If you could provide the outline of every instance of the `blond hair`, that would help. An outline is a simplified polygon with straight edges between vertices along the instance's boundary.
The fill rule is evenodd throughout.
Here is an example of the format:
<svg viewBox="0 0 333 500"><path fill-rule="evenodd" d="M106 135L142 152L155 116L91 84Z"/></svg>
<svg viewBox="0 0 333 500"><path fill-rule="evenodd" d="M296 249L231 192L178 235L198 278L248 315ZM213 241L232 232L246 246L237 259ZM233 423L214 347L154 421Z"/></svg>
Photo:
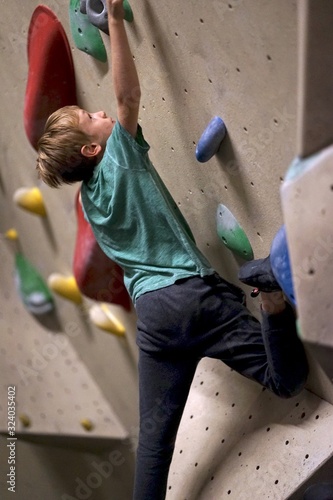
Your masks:
<svg viewBox="0 0 333 500"><path fill-rule="evenodd" d="M96 158L88 158L81 154L81 150L82 146L90 142L89 138L84 132L79 129L79 116L78 112L80 108L77 106L66 106L52 113L46 122L44 133L38 142L37 147L38 155L36 168L38 172L38 176L44 182L51 187L60 187L63 183L70 184L80 181L89 180L96 165Z"/></svg>

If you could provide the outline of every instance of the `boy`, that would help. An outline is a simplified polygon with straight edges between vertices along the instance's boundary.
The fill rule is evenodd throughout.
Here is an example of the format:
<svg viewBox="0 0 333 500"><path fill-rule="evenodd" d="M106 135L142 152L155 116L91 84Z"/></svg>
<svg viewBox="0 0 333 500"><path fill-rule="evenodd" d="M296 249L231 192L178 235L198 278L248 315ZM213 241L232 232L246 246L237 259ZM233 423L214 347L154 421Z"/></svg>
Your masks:
<svg viewBox="0 0 333 500"><path fill-rule="evenodd" d="M140 430L134 492L134 500L161 500L165 498L167 479L178 427L198 362L205 356L220 359L243 375L257 381L282 397L292 397L304 387L308 368L303 348L296 334L293 311L284 301L281 291L269 293L275 287L270 283L266 293L262 293L262 325L246 310L243 292L220 277L196 246L189 227L150 161L148 154L149 146L143 137L138 121L140 94L139 80L130 50L124 26L122 0L108 0L109 24L112 64L112 78L117 104L117 120L107 117L104 112L90 113L75 107L60 110L50 117L39 145L38 171L40 176L48 185L56 187L65 182L82 181L81 194L83 207L98 242L106 254L123 267L125 284L134 302L137 314L137 342L139 349ZM255 262L246 271L246 280L254 285L269 282Z"/></svg>

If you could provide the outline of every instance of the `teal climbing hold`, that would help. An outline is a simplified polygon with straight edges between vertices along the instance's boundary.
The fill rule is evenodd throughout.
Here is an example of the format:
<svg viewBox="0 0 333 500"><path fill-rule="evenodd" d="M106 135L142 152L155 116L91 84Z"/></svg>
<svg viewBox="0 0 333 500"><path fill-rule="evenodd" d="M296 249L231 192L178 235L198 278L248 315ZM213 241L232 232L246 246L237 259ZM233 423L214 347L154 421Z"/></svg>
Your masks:
<svg viewBox="0 0 333 500"><path fill-rule="evenodd" d="M15 281L18 292L26 308L33 314L38 315L42 315L52 311L54 308L54 303L52 295L45 281L35 267L18 251L15 258Z"/></svg>
<svg viewBox="0 0 333 500"><path fill-rule="evenodd" d="M217 234L228 249L229 249L239 256L246 260L252 260L254 256L252 248L248 238L245 232L229 209L224 204L219 204L218 207L216 216L217 230Z"/></svg>
<svg viewBox="0 0 333 500"><path fill-rule="evenodd" d="M226 133L226 129L225 125L223 121L219 116L215 116L209 123L200 138L196 148L196 157L199 162L206 162L212 158L218 151L220 147L221 143L224 138Z"/></svg>
<svg viewBox="0 0 333 500"><path fill-rule="evenodd" d="M85 52L101 62L107 62L107 53L100 33L97 27L93 26L88 18L88 16L80 11L80 0L70 0L69 12L70 26L73 39L75 44L78 49Z"/></svg>

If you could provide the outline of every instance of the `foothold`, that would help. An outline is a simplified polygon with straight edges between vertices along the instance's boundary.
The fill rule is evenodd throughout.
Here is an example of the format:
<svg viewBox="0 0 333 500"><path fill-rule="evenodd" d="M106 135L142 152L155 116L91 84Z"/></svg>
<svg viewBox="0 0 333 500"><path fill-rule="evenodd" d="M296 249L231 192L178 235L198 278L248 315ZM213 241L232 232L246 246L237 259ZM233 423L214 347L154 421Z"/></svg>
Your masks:
<svg viewBox="0 0 333 500"><path fill-rule="evenodd" d="M13 200L15 204L24 209L37 215L44 217L46 216L46 209L44 203L43 197L41 191L36 186L32 188L20 188L16 190L13 196Z"/></svg>
<svg viewBox="0 0 333 500"><path fill-rule="evenodd" d="M196 157L199 162L206 162L212 158L218 151L220 147L221 143L224 138L226 134L226 127L223 121L219 116L215 116L210 122L204 131L200 138L196 148Z"/></svg>
<svg viewBox="0 0 333 500"><path fill-rule="evenodd" d="M91 431L94 427L94 426L91 420L86 418L84 419L82 419L80 423L83 428L88 431Z"/></svg>
<svg viewBox="0 0 333 500"><path fill-rule="evenodd" d="M64 298L69 300L77 304L82 304L82 295L78 287L74 276L64 276L58 273L54 273L49 276L48 281L48 285L52 291L56 293Z"/></svg>
<svg viewBox="0 0 333 500"><path fill-rule="evenodd" d="M54 303L52 295L45 281L37 270L20 252L17 252L15 262L15 281L18 292L25 306L32 314L41 315L51 312L54 308Z"/></svg>
<svg viewBox="0 0 333 500"><path fill-rule="evenodd" d="M18 240L18 233L16 229L15 228L11 228L4 233L5 238L8 238L6 239L14 241Z"/></svg>
<svg viewBox="0 0 333 500"><path fill-rule="evenodd" d="M91 308L89 312L90 318L94 325L103 330L115 335L120 336L124 336L126 331L124 326L111 311L108 305L104 303L99 304L101 305L96 305Z"/></svg>
<svg viewBox="0 0 333 500"><path fill-rule="evenodd" d="M107 53L100 33L97 27L92 25L86 13L81 11L86 7L86 3L79 0L70 0L69 14L71 33L75 44L78 49L90 55L103 63L107 61Z"/></svg>
<svg viewBox="0 0 333 500"><path fill-rule="evenodd" d="M46 5L38 5L34 11L30 22L28 34L28 73L24 106L24 125L28 139L33 147L37 149L38 141L43 134L46 121L53 112L64 106L77 104L75 75L71 49L64 29L55 14Z"/></svg>
<svg viewBox="0 0 333 500"><path fill-rule="evenodd" d="M108 13L107 9L106 0L86 0L86 11L88 18L92 25L93 25L105 33L109 35L108 20ZM133 22L133 13L128 0L123 0L124 14L124 19L129 22Z"/></svg>
<svg viewBox="0 0 333 500"><path fill-rule="evenodd" d="M277 281L285 294L291 302L292 304L296 305L291 266L290 261L287 238L285 225L282 225L276 234L271 245L270 258L272 270Z"/></svg>
<svg viewBox="0 0 333 500"><path fill-rule="evenodd" d="M30 427L31 423L31 421L29 417L25 414L20 414L19 416L19 420L24 427Z"/></svg>
<svg viewBox="0 0 333 500"><path fill-rule="evenodd" d="M227 248L231 250L236 254L246 260L252 260L254 257L253 251L251 245L247 236L235 217L225 205L219 203L216 215L217 233L220 238Z"/></svg>
<svg viewBox="0 0 333 500"><path fill-rule="evenodd" d="M77 229L77 233L73 263L73 272L78 286L82 294L90 298L99 302L109 302L113 304L121 305L125 310L130 311L132 302L124 284L123 277L123 271L117 264L107 257L98 244L96 240L91 227L85 218L83 212L79 198L79 190L76 197Z"/></svg>

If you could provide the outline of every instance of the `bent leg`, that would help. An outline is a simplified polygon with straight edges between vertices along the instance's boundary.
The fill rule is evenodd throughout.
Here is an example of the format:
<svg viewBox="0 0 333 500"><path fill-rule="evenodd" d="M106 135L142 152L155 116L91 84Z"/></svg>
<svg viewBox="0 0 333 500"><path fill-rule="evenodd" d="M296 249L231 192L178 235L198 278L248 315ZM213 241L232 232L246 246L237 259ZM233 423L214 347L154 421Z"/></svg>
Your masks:
<svg viewBox="0 0 333 500"><path fill-rule="evenodd" d="M237 372L260 383L281 397L290 397L296 395L304 386L308 373L308 366L303 346L297 334L294 314L292 308L287 304L285 309L278 314L269 314L263 311L261 324L241 302L233 287L222 280L215 288L214 293L206 302L205 309L205 314L202 320L202 325L211 330L204 349L205 356L220 359ZM218 309L215 305L220 296L222 306ZM219 328L215 326L219 323Z"/></svg>
<svg viewBox="0 0 333 500"><path fill-rule="evenodd" d="M263 339L267 355L268 364L271 376L277 389L276 393L282 397L291 397L297 395L303 388L306 382L309 370L305 351L302 343L297 334L296 323L294 313L291 306L287 304L286 309L282 312L278 314L268 314L262 311L262 331Z"/></svg>
<svg viewBox="0 0 333 500"><path fill-rule="evenodd" d="M194 359L190 356L174 354L149 353L140 349L139 354L139 380L140 402L140 429L136 468L134 496L134 500L164 500L166 492L168 473L174 449L177 431L195 372L198 360Z"/></svg>
<svg viewBox="0 0 333 500"><path fill-rule="evenodd" d="M281 397L289 398L296 395L303 389L308 375L308 366L303 346L297 335L294 316L291 307L287 306L283 312L273 315L262 312L262 319L261 324L254 318L250 314L247 310L239 312L234 334L229 330L226 334L225 338L230 354L226 353L223 360L229 366L245 376L257 381L262 385Z"/></svg>

